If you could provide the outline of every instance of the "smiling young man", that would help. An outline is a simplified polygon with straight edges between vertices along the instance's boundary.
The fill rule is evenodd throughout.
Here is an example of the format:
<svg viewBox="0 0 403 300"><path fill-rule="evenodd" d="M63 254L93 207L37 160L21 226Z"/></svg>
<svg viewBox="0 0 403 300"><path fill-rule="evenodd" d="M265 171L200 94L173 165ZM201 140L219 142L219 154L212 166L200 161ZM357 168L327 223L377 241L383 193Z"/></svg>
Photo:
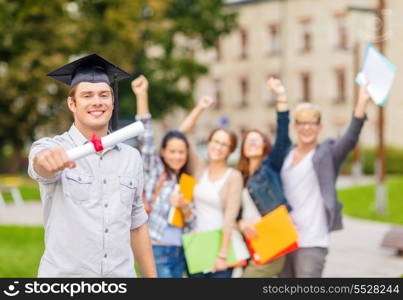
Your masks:
<svg viewBox="0 0 403 300"><path fill-rule="evenodd" d="M341 213L342 205L338 200L335 185L341 165L351 150L355 147L365 120L365 113L369 98L365 89L361 89L360 93L351 123L345 134L338 139L328 139L319 144L318 137L322 129L320 111L314 104L304 103L297 106L294 115L294 130L297 136L297 144L291 148L282 168L281 175L285 196L292 208L290 215L296 227L299 237L298 243L300 248L286 256L286 262L280 277L321 277L324 267L330 241L330 232L342 229L342 217Z"/></svg>
<svg viewBox="0 0 403 300"><path fill-rule="evenodd" d="M52 77L72 87L67 100L67 104L74 117L74 122L67 132L52 138L43 138L33 143L29 156L29 175L39 183L44 210L45 250L41 260L38 272L38 277L136 277L134 266L134 258L139 264L144 277L155 277L156 273L147 226L147 218L141 198L143 183L143 173L142 160L137 150L125 144L120 144L74 162L69 161L65 151L89 142L95 134L98 139L108 134L109 123L114 114L117 105L111 85L118 80L126 78L130 75L93 53L47 74Z"/></svg>

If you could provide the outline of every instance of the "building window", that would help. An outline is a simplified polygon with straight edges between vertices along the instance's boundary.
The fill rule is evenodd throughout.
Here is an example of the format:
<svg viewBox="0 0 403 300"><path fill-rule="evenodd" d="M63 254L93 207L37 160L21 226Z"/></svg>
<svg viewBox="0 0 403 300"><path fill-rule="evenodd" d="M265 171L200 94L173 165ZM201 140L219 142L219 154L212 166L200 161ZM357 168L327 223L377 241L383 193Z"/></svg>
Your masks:
<svg viewBox="0 0 403 300"><path fill-rule="evenodd" d="M214 109L219 110L222 106L222 97L221 86L221 82L219 79L215 79L217 80L214 80L214 94L215 102Z"/></svg>
<svg viewBox="0 0 403 300"><path fill-rule="evenodd" d="M312 48L312 23L310 19L304 19L301 21L302 39L301 52L310 52Z"/></svg>
<svg viewBox="0 0 403 300"><path fill-rule="evenodd" d="M240 93L239 106L242 108L247 106L248 104L248 94L249 86L248 82L246 78L241 78L239 82L240 86Z"/></svg>
<svg viewBox="0 0 403 300"><path fill-rule="evenodd" d="M280 27L279 24L273 24L269 26L268 31L269 38L268 45L268 53L271 55L277 55L280 53L281 49L280 31Z"/></svg>
<svg viewBox="0 0 403 300"><path fill-rule="evenodd" d="M347 49L348 39L348 34L346 20L346 15L340 13L335 15L336 26L337 30L337 38L336 47L339 49L343 50Z"/></svg>
<svg viewBox="0 0 403 300"><path fill-rule="evenodd" d="M335 77L336 85L335 83L336 89L336 94L335 103L345 103L346 101L346 81L345 70L343 69L337 69L335 72Z"/></svg>
<svg viewBox="0 0 403 300"><path fill-rule="evenodd" d="M245 29L241 29L240 32L240 58L242 59L246 59L247 57L247 53L248 39L248 35L246 30Z"/></svg>
<svg viewBox="0 0 403 300"><path fill-rule="evenodd" d="M220 61L222 58L222 49L221 40L219 39L217 39L215 45L215 57L216 61Z"/></svg>
<svg viewBox="0 0 403 300"><path fill-rule="evenodd" d="M310 74L308 73L302 73L301 76L301 81L302 95L302 99L300 99L304 102L309 102L311 101L310 78Z"/></svg>

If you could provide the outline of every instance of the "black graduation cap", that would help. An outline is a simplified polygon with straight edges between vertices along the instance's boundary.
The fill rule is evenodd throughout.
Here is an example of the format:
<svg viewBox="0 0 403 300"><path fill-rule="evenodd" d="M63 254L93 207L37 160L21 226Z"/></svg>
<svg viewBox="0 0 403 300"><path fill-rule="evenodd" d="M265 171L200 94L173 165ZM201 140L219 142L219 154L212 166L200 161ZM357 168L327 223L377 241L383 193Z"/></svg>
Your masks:
<svg viewBox="0 0 403 300"><path fill-rule="evenodd" d="M92 54L74 61L59 68L47 74L50 77L72 87L81 82L92 82L90 83L104 82L111 86L114 91L114 98L115 100L113 113L111 123L112 130L117 129L118 115L118 108L119 104L118 99L118 81L129 78L131 75L115 65L96 54Z"/></svg>

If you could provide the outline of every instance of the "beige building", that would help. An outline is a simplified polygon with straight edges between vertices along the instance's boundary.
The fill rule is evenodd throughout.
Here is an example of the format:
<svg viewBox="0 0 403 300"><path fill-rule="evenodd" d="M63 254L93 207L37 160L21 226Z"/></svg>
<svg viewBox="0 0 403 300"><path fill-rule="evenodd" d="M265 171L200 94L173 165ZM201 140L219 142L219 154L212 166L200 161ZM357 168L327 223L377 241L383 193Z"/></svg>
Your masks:
<svg viewBox="0 0 403 300"><path fill-rule="evenodd" d="M322 138L330 136L335 137L339 136L349 123L354 105L354 78L367 44L376 42L377 17L373 13L347 12L347 6L355 6L377 8L378 0L254 0L245 1L227 0L227 9L237 11L239 15L239 29L219 41L215 50L207 51L196 51L198 60L210 66L210 73L199 81L195 94L195 100L204 95L211 95L217 99L217 106L203 115L195 130L195 137L198 142L204 142L209 131L221 124L225 124L239 132L247 129L258 128L273 134L275 127L274 98L266 89L265 84L270 75L280 76L287 88L289 100L292 106L302 101L309 101L322 107L324 128ZM385 111L385 142L390 145L403 147L403 139L400 133L401 122L403 115L403 102L399 99L403 92L402 77L403 61L400 56L403 51L403 17L403 1L395 0L386 0L387 7L384 13L386 24L384 39L386 44L386 56L397 66L398 70ZM372 104L369 110L369 121L363 131L361 142L369 146L376 146L378 136L377 131L378 109ZM164 123L175 128L186 113L179 111L166 119ZM354 45L360 44L359 57L354 57Z"/></svg>

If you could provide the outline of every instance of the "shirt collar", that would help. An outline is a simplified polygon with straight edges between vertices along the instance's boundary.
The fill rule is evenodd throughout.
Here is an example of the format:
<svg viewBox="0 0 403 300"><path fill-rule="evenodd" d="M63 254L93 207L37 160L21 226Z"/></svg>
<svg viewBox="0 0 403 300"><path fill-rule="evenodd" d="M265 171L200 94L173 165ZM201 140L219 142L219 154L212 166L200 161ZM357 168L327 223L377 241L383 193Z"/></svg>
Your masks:
<svg viewBox="0 0 403 300"><path fill-rule="evenodd" d="M74 143L78 146L88 143L89 142L91 142L84 137L84 136L77 128L73 123L68 132ZM103 151L115 148L120 151L122 147L121 146L120 144L116 144L115 146L110 148L107 148ZM108 131L108 134L110 134L110 131Z"/></svg>

